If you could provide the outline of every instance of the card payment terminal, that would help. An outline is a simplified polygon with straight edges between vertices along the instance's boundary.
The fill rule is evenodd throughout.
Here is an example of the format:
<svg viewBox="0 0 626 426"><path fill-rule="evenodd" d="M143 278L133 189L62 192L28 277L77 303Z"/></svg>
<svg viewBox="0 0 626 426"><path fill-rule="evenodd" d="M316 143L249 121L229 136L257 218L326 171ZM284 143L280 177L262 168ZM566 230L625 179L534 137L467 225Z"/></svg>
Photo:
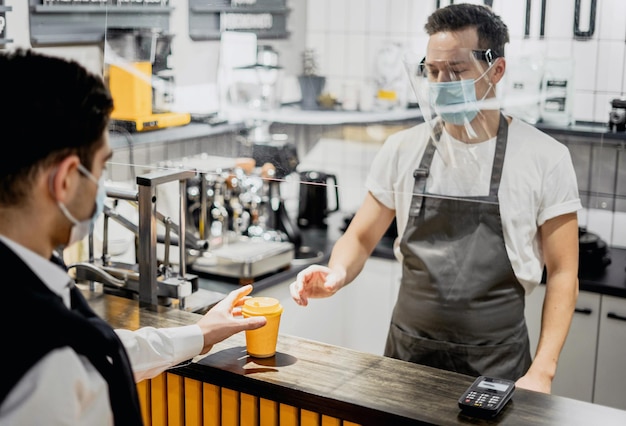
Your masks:
<svg viewBox="0 0 626 426"><path fill-rule="evenodd" d="M483 376L479 376L467 390L462 395L458 401L459 407L467 414L480 417L495 417L504 407L510 399L515 389L515 382L508 380Z"/></svg>

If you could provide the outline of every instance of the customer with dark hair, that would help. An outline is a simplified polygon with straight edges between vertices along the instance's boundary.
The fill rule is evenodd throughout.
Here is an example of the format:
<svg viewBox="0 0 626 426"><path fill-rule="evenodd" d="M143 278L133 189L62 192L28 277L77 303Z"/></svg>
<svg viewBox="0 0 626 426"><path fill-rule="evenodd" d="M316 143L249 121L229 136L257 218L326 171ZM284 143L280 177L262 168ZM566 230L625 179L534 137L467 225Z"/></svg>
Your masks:
<svg viewBox="0 0 626 426"><path fill-rule="evenodd" d="M113 329L92 311L66 271L51 259L55 249L83 239L89 231L91 223L101 213L105 195L103 181L106 163L111 157L107 127L113 107L113 101L101 77L93 74L77 63L21 49L0 53L0 79L3 83L0 105L0 124L7 153L0 157L0 258L10 274L3 284L9 301L0 312L3 333L5 365L0 379L0 424L27 424L40 425L63 424L105 425L112 424L141 424L142 420L135 382L155 376L169 368L211 350L212 346L238 332L263 327L266 318L236 318L244 299L253 289L249 285L233 291L194 324L162 329L147 327L134 331Z"/></svg>
<svg viewBox="0 0 626 426"><path fill-rule="evenodd" d="M494 90L505 74L504 46L509 40L507 27L489 7L470 4L454 4L436 10L428 19L425 28L429 36L425 59L409 63L410 77L426 122L390 136L376 156L366 182L368 193L350 225L335 245L327 267L314 265L299 273L291 288L292 297L299 305L307 305L310 298L329 297L354 280L395 217L399 236L394 245L396 257L402 261L403 272L397 301L393 312L385 350L387 356L471 375L487 375L516 380L519 387L549 393L561 350L569 330L578 293L578 237L577 212L581 207L571 155L565 146L530 125L502 113ZM541 281L545 265L547 277L540 336L534 360L531 355L524 313L525 298Z"/></svg>

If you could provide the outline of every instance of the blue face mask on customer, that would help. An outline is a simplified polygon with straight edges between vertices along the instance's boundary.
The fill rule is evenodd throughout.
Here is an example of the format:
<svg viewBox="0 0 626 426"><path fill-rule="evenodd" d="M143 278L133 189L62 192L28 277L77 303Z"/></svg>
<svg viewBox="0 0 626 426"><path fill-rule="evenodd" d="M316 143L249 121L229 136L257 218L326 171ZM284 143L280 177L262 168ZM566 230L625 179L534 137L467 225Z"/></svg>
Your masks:
<svg viewBox="0 0 626 426"><path fill-rule="evenodd" d="M81 164L78 164L78 169L83 175L97 185L97 192L95 202L95 210L91 217L81 221L77 220L62 203L58 203L59 207L65 216L73 225L71 230L70 239L67 245L71 245L76 242L83 240L90 232L96 220L104 210L104 204L106 197L106 189L104 183L104 172L98 180Z"/></svg>
<svg viewBox="0 0 626 426"><path fill-rule="evenodd" d="M483 78L488 71L487 69L482 75L475 80L470 79L446 82L429 82L429 94L435 110L442 118L446 122L451 124L460 125L470 123L477 115L480 110L476 96L475 82ZM488 92L487 91L481 100L485 98Z"/></svg>

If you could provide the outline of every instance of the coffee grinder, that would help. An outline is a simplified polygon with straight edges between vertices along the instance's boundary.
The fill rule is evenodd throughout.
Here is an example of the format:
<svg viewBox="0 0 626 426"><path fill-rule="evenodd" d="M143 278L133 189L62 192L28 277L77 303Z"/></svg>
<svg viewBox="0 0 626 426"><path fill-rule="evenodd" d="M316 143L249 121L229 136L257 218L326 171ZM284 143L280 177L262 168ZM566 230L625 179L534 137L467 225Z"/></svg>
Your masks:
<svg viewBox="0 0 626 426"><path fill-rule="evenodd" d="M173 98L173 80L161 77L168 74L167 59L170 54L171 37L159 30L140 28L108 28L105 37L105 62L108 66L106 79L114 101L114 109L111 116L113 123L123 127L129 131L136 132L189 124L191 114L164 110L163 106L169 103L164 101ZM155 104L155 94L159 96Z"/></svg>
<svg viewBox="0 0 626 426"><path fill-rule="evenodd" d="M287 140L287 135L272 133L270 127L272 122L260 115L256 117L254 112L246 130L242 132L245 136L245 147L251 148L250 157L254 159L256 165L266 171L264 178L264 184L268 202L267 206L268 224L271 229L284 232L288 241L293 243L297 250L302 242L299 230L289 217L285 208L280 188L282 182L286 176L295 171L299 163L296 146ZM235 83L238 87L238 102L247 106L250 110L263 112L276 110L280 105L280 93L282 78L282 68L279 64L278 52L272 47L267 45L257 45L256 63L235 67L236 72L247 71L246 76L252 84L239 84Z"/></svg>

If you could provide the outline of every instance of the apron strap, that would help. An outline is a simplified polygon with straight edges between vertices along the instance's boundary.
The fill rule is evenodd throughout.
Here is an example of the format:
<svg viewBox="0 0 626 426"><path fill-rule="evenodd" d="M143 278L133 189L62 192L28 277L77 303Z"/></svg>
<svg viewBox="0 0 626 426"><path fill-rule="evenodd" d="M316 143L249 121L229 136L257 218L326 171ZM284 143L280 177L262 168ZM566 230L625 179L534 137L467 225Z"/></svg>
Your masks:
<svg viewBox="0 0 626 426"><path fill-rule="evenodd" d="M438 121L433 129L433 133L430 138L418 168L414 170L413 175L415 180L412 199L409 211L409 218L418 218L421 210L426 189L426 184L429 173L430 166L435 150L434 138L439 139L442 132L442 122ZM490 191L489 196L493 198L497 197L498 190L500 185L507 142L508 134L508 121L504 115L500 113L499 125L497 133L496 146L492 168L490 184Z"/></svg>
<svg viewBox="0 0 626 426"><path fill-rule="evenodd" d="M433 133L430 138L427 146L421 160L418 168L413 172L414 184L413 194L409 211L409 218L418 219L422 207L423 195L426 191L426 184L429 174L429 170L435 150L434 138L439 139L442 132L442 122L438 120L433 129Z"/></svg>
<svg viewBox="0 0 626 426"><path fill-rule="evenodd" d="M508 122L505 116L501 112L497 136L496 148L492 168L490 188L490 197L497 197L498 190L500 185L508 136Z"/></svg>

